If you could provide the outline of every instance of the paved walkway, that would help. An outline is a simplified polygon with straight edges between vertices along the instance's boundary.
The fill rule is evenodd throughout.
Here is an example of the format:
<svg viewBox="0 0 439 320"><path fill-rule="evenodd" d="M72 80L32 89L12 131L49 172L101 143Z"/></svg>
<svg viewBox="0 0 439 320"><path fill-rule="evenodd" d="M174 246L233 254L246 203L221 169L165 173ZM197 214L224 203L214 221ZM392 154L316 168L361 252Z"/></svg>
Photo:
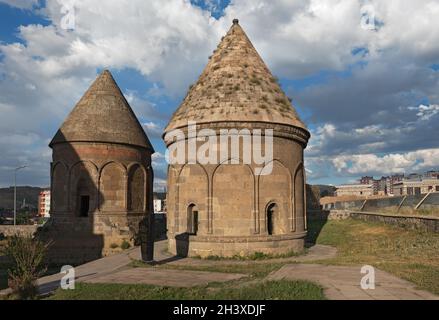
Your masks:
<svg viewBox="0 0 439 320"><path fill-rule="evenodd" d="M94 278L84 281L88 283L110 283L133 284L147 284L161 286L184 287L190 287L206 285L210 283L238 280L247 276L248 275L242 274L222 273L214 272L194 271L151 268L132 268Z"/></svg>
<svg viewBox="0 0 439 320"><path fill-rule="evenodd" d="M172 257L166 251L167 241L156 242L155 257L158 266L165 264L191 267L192 266L211 266L236 264L241 265L282 262L287 264L280 269L270 274L265 280L286 279L299 279L312 281L321 284L325 289L325 294L328 299L438 299L438 297L430 293L416 289L412 283L398 278L380 270L376 270L376 290L361 290L360 281L364 275L360 273L360 267L329 266L314 264L297 264L301 262L311 262L336 257L337 250L331 247L318 245L310 248L306 254L301 256L277 259L250 261L224 260L218 261ZM206 284L210 282L221 282L237 280L247 276L242 274L238 274L198 271L181 270L156 268L132 268L128 265L134 260L140 260L140 248L133 248L122 253L104 258L79 266L75 268L77 281L91 283L141 283L154 285L187 287ZM38 282L40 292L45 295L58 288L63 275L56 274L51 276L41 278ZM8 290L3 290L0 294L8 293Z"/></svg>
<svg viewBox="0 0 439 320"><path fill-rule="evenodd" d="M364 274L361 274L361 266L330 266L311 264L293 264L286 265L279 270L272 273L266 278L269 280L279 280L283 279L296 280L308 280L321 284L325 289L324 293L329 300L427 300L438 300L439 297L429 292L415 289L414 284L396 277L386 272L375 269L375 289L363 290L360 286L360 282Z"/></svg>

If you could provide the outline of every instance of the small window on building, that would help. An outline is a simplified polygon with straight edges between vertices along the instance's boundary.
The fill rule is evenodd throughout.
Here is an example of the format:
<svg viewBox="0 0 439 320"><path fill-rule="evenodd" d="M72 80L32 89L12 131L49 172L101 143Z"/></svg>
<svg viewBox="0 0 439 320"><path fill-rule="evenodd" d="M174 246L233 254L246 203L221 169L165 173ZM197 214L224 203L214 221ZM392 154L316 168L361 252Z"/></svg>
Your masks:
<svg viewBox="0 0 439 320"><path fill-rule="evenodd" d="M436 186L436 191L439 192L439 186Z"/></svg>
<svg viewBox="0 0 439 320"><path fill-rule="evenodd" d="M88 217L90 205L90 197L88 196L80 196L80 209L79 213L80 217Z"/></svg>
<svg viewBox="0 0 439 320"><path fill-rule="evenodd" d="M193 235L197 235L198 229L198 210L196 206L197 205L192 204L188 207L187 214L187 233Z"/></svg>
<svg viewBox="0 0 439 320"><path fill-rule="evenodd" d="M278 209L277 204L275 203L271 203L267 208L267 213L266 211L267 219L267 229L268 235L271 235L276 234L277 228L278 226L275 225L276 216Z"/></svg>

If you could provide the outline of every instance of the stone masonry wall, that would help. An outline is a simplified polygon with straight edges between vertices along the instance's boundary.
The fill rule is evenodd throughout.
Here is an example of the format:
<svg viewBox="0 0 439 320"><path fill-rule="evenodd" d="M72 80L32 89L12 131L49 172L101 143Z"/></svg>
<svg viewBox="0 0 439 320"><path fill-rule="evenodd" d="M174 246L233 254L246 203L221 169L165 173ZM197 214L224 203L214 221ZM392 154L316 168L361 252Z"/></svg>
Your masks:
<svg viewBox="0 0 439 320"><path fill-rule="evenodd" d="M0 225L0 234L2 234L6 237L8 237L17 234L31 234L33 235L36 231L38 227L37 225L20 225L16 226L10 225Z"/></svg>

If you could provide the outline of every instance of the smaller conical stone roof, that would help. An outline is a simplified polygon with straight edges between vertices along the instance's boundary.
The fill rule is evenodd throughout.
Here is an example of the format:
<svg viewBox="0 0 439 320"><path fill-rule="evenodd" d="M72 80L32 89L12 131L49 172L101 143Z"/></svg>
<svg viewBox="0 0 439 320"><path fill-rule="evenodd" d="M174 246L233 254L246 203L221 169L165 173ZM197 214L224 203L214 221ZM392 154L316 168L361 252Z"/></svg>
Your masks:
<svg viewBox="0 0 439 320"><path fill-rule="evenodd" d="M226 36L221 41L195 85L191 86L187 95L182 103L173 115L165 131L168 132L174 129L187 126L187 121L196 121L197 123L228 122L232 121L278 123L294 126L308 131L290 101L281 88L277 81L259 55L236 18Z"/></svg>
<svg viewBox="0 0 439 320"><path fill-rule="evenodd" d="M141 125L135 115L109 71L107 69L101 73L74 108L60 128L49 145L51 148L54 144L66 142L98 142L124 144L142 147L149 149L154 152L153 148Z"/></svg>

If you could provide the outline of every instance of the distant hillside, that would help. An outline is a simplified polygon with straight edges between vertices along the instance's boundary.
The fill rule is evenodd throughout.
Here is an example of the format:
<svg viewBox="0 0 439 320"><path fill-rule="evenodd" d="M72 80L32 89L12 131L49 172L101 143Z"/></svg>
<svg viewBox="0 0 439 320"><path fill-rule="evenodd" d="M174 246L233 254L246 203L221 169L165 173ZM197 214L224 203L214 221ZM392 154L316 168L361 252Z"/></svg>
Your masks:
<svg viewBox="0 0 439 320"><path fill-rule="evenodd" d="M33 205L31 206L37 207L38 203L38 196L40 192L45 189L39 187L17 186L17 207L19 208L23 202L23 199L26 199L26 204ZM13 186L8 188L0 188L0 208L11 209L13 208L14 190Z"/></svg>

